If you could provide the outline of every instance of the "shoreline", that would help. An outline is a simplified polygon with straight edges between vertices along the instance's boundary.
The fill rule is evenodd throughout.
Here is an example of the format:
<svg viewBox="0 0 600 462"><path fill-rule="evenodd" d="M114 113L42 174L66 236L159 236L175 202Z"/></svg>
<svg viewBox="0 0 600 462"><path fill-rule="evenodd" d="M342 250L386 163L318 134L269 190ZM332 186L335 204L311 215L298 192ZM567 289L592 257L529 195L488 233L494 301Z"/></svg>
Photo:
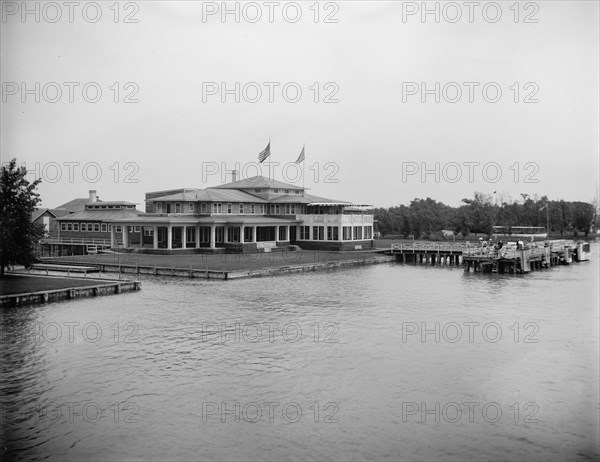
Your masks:
<svg viewBox="0 0 600 462"><path fill-rule="evenodd" d="M0 295L0 307L11 307L27 305L44 304L58 301L117 294L141 290L141 281L117 280L101 278L75 277L68 277L57 275L51 275L31 274L19 272L11 272L6 274L12 278L26 278L34 287L36 282L44 282L45 286L51 281L56 281L55 288L45 288L41 290L31 290L23 292ZM84 280L87 284L80 284Z"/></svg>

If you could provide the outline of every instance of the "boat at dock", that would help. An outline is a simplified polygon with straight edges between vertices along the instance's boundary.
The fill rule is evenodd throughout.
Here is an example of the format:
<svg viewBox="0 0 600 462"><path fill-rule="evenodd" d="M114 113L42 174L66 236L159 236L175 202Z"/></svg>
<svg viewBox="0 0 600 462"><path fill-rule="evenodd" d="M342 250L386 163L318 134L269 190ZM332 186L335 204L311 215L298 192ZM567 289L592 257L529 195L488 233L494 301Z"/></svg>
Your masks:
<svg viewBox="0 0 600 462"><path fill-rule="evenodd" d="M546 240L548 236L547 229L543 227L523 226L492 226L491 240L508 240L512 239L528 241L533 241Z"/></svg>

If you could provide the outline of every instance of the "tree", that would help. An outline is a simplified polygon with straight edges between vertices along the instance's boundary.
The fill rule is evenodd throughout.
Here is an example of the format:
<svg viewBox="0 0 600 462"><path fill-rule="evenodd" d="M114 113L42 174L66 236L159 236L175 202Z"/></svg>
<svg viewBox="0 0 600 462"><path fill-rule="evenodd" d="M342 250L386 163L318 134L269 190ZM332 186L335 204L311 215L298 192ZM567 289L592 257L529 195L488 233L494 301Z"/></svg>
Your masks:
<svg viewBox="0 0 600 462"><path fill-rule="evenodd" d="M25 167L17 167L16 159L12 159L7 166L2 166L0 172L0 277L4 276L6 267L10 264L22 264L28 267L34 260L35 242L43 236L43 226L32 224L31 215L41 200L36 190L37 186L41 183L41 178L30 183L26 178L27 171Z"/></svg>
<svg viewBox="0 0 600 462"><path fill-rule="evenodd" d="M573 214L573 226L575 230L578 230L583 232L585 236L588 236L592 226L594 218L594 209L592 204L581 202L572 202Z"/></svg>

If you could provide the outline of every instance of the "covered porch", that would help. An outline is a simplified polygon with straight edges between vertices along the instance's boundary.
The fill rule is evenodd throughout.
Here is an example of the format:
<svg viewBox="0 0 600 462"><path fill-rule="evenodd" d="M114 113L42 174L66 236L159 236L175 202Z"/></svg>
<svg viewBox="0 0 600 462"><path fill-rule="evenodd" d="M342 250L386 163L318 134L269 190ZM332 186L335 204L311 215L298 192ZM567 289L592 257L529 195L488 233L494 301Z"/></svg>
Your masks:
<svg viewBox="0 0 600 462"><path fill-rule="evenodd" d="M111 223L110 236L111 248L117 247L117 243L121 240L123 248L143 248L157 250L199 249L204 248L212 249L236 247L244 246L250 249L268 248L287 244L296 239L297 221L276 218L262 217L238 217L209 219L174 217L137 217L129 220L116 220Z"/></svg>

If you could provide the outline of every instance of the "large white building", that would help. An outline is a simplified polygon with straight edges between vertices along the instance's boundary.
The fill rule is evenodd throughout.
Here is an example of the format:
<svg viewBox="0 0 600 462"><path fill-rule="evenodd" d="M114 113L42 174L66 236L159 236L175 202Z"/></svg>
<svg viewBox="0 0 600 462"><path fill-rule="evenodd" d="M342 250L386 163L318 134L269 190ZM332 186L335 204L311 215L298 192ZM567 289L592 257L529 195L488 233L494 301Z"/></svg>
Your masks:
<svg viewBox="0 0 600 462"><path fill-rule="evenodd" d="M304 188L259 176L208 188L202 189L179 189L146 193L146 212L126 217L108 219L107 225L112 247L118 246L176 253L186 249L224 249L229 252L255 252L294 244L304 249L353 250L373 248L373 206L328 199L308 194Z"/></svg>

